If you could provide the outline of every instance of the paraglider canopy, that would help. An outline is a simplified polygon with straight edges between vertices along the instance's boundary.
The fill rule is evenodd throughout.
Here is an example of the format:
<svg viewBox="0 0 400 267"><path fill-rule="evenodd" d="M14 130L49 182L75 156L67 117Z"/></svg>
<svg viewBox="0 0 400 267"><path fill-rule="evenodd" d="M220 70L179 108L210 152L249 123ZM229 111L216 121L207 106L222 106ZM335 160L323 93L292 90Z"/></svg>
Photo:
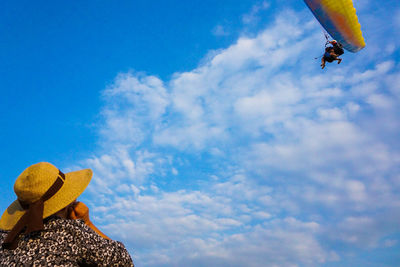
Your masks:
<svg viewBox="0 0 400 267"><path fill-rule="evenodd" d="M365 47L365 42L362 34L361 29L352 0L303 0L306 4L323 27L323 28L347 50L351 52L356 52Z"/></svg>

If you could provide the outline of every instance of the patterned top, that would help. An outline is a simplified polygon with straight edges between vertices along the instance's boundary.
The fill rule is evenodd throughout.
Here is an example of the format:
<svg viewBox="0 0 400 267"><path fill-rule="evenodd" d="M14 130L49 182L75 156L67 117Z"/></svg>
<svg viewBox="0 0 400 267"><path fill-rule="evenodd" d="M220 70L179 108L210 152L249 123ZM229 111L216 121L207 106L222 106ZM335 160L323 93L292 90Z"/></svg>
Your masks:
<svg viewBox="0 0 400 267"><path fill-rule="evenodd" d="M65 219L55 216L51 216L44 221L44 231L33 232L27 235L21 235L19 241L17 249L12 250L2 249L0 245L0 265L9 267L16 266L57 266L61 267L84 266L134 266L131 257L121 242L104 239L90 228L81 220L73 220ZM0 230L0 244L2 244L7 235L7 231Z"/></svg>

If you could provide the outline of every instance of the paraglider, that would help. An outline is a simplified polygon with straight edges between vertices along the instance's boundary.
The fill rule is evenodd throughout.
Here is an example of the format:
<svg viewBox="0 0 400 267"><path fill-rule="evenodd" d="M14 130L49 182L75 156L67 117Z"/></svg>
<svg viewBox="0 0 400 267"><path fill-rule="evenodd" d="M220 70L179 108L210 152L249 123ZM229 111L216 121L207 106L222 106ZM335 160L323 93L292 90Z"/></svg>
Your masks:
<svg viewBox="0 0 400 267"><path fill-rule="evenodd" d="M366 46L362 34L361 29L352 0L304 0L305 3L328 34L336 40L330 41L326 33L327 44L331 44L331 47L326 47L325 53L321 61L321 67L325 68L325 62L332 62L336 60L340 63L341 59L337 57L344 53L343 48L350 52L357 52Z"/></svg>

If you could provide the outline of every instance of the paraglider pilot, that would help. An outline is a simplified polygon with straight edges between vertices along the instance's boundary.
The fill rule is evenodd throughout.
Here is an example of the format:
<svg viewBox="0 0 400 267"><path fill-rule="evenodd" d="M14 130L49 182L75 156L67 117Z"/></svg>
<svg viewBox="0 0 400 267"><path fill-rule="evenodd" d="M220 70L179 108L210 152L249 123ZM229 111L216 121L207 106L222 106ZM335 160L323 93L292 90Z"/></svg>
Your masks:
<svg viewBox="0 0 400 267"><path fill-rule="evenodd" d="M342 45L335 40L333 40L328 42L332 45L325 48L325 52L321 60L321 68L324 69L326 61L330 63L334 61L338 61L338 64L340 64L342 60L342 59L338 57L344 53L344 51Z"/></svg>

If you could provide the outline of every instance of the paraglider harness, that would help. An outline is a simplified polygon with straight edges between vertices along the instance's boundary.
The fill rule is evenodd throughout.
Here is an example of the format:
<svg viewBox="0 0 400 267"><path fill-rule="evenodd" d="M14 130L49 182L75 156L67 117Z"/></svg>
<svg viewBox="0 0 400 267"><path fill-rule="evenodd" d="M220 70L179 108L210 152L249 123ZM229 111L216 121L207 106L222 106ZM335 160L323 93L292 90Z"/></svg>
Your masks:
<svg viewBox="0 0 400 267"><path fill-rule="evenodd" d="M336 42L336 44L330 47L327 46L331 44L331 42L329 36L327 32L323 31L326 41L325 46L325 50L324 54L319 57L314 58L314 59L318 59L319 58L324 57L327 62L332 62L333 60L329 54L332 48L333 49L335 54L339 56L343 54L344 52L342 44L341 44L338 42Z"/></svg>
<svg viewBox="0 0 400 267"><path fill-rule="evenodd" d="M344 52L342 44L336 41L336 44L332 45L332 49L333 49L335 54L339 56L343 54L344 54ZM325 32L324 31L324 35L326 39L325 48L329 47L327 46L331 44L332 44L327 33Z"/></svg>

